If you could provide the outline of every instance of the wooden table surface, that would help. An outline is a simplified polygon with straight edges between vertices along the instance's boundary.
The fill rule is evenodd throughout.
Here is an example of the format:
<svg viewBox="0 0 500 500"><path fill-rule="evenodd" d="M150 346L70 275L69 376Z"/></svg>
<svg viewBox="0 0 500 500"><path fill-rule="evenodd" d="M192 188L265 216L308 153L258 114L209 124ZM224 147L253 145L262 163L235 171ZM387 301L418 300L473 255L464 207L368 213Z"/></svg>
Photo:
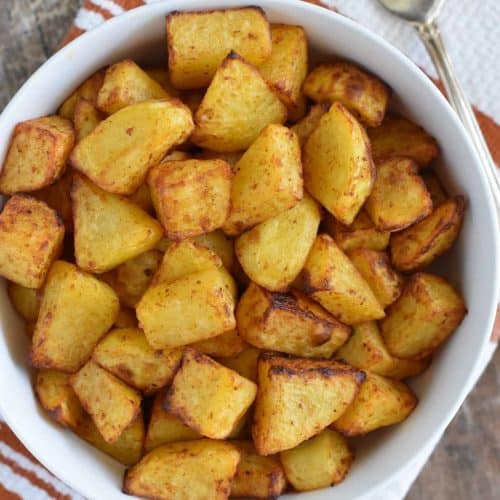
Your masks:
<svg viewBox="0 0 500 500"><path fill-rule="evenodd" d="M492 500L500 498L500 351L497 351L494 359L452 423L426 466L407 496L408 500ZM43 61L53 53L74 17L81 0L1 0L0 9L0 111L4 107L16 90Z"/></svg>

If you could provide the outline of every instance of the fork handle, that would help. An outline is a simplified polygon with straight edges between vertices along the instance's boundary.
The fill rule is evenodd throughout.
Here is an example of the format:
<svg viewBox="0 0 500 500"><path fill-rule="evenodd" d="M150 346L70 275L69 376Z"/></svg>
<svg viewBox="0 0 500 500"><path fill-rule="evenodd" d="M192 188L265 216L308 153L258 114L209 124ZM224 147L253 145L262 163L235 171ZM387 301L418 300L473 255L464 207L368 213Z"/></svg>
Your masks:
<svg viewBox="0 0 500 500"><path fill-rule="evenodd" d="M499 223L500 221L500 179L490 152L472 109L456 77L436 22L433 20L426 23L414 23L415 27L427 49L445 89L450 104L454 108L473 141L481 161L483 170L488 180L496 207Z"/></svg>

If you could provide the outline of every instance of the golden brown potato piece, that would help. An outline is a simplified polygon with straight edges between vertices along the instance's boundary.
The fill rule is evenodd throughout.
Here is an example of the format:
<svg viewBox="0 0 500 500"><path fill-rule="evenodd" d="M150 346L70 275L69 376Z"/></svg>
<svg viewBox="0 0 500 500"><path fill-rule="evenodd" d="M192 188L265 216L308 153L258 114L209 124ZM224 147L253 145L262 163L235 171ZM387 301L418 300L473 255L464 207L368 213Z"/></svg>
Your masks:
<svg viewBox="0 0 500 500"><path fill-rule="evenodd" d="M70 158L72 165L99 186L109 192L128 195L134 193L144 181L148 170L162 159L170 148L185 141L193 129L191 113L188 108L176 99L165 99L163 100L150 100L128 106L115 113L102 122L74 148Z"/></svg>
<svg viewBox="0 0 500 500"><path fill-rule="evenodd" d="M211 232L194 237L194 242L211 250L220 258L224 266L228 269L232 269L235 262L235 258L233 241L226 236L222 230L218 230Z"/></svg>
<svg viewBox="0 0 500 500"><path fill-rule="evenodd" d="M393 362L391 367L386 370L383 374L385 377L397 380L402 380L419 375L428 369L431 363L432 359L430 356L426 358L415 360L397 358L393 356L392 358Z"/></svg>
<svg viewBox="0 0 500 500"><path fill-rule="evenodd" d="M354 324L384 317L384 311L368 284L346 255L342 252L331 237L325 234L320 234L313 245L301 274L304 285L304 291L342 322L348 324Z"/></svg>
<svg viewBox="0 0 500 500"><path fill-rule="evenodd" d="M402 294L398 300L389 307L386 318L380 322L380 327L384 341L390 353L396 357L412 359L424 359L435 350L452 334L462 321L466 313L466 308L462 298L444 278L428 273L416 273L410 277Z"/></svg>
<svg viewBox="0 0 500 500"><path fill-rule="evenodd" d="M80 175L75 175L71 194L73 205L76 261L79 267L90 272L99 273L107 271L132 258L136 257L146 251L154 248L162 236L163 232L159 223L140 208L124 198L105 191L90 182Z"/></svg>
<svg viewBox="0 0 500 500"><path fill-rule="evenodd" d="M166 16L166 23L169 73L172 84L176 87L182 89L193 89L207 87L216 73L217 69L229 52L233 50L237 52L251 64L256 65L262 64L271 54L272 49L270 27L261 8L255 7L244 7L235 9L215 10L204 12L174 12Z"/></svg>
<svg viewBox="0 0 500 500"><path fill-rule="evenodd" d="M304 184L306 189L337 219L346 226L351 224L371 191L375 180L375 168L371 158L369 143L364 129L345 107L337 102L332 105L327 113L322 116L318 125L309 136L303 150L304 172Z"/></svg>
<svg viewBox="0 0 500 500"><path fill-rule="evenodd" d="M301 148L306 142L311 133L315 130L319 123L322 116L327 112L329 108L329 104L319 104L312 106L308 114L290 128L297 134Z"/></svg>
<svg viewBox="0 0 500 500"><path fill-rule="evenodd" d="M350 449L346 440L342 435L332 429L324 429L321 433L292 449L281 452L280 457L287 478L296 491L306 491L329 487L342 482L347 474L354 459L354 454Z"/></svg>
<svg viewBox="0 0 500 500"><path fill-rule="evenodd" d="M361 210L356 217L350 226L345 226L336 220L331 214L327 214L323 223L326 232L332 236L339 247L345 252L358 248L367 248L373 250L380 251L384 250L388 247L390 238L390 232L386 231L381 231L376 228L365 210Z"/></svg>
<svg viewBox="0 0 500 500"><path fill-rule="evenodd" d="M59 255L62 249L64 233L64 225L55 212L43 202L25 195L14 195L6 202L0 215L0 275L22 286L29 288L37 288L41 287L52 263Z"/></svg>
<svg viewBox="0 0 500 500"><path fill-rule="evenodd" d="M230 165L233 172L235 172L235 167L237 163L240 159L243 153L241 152L226 152L222 153L222 152L211 151L207 149L208 150L202 150L197 156L197 158L202 159L219 159L224 161Z"/></svg>
<svg viewBox="0 0 500 500"><path fill-rule="evenodd" d="M231 490L231 483L236 472L240 455L236 447L228 443L204 439L202 440L166 444L155 449L144 456L138 464L126 471L123 484L123 491L128 494L161 500L224 500L228 498Z"/></svg>
<svg viewBox="0 0 500 500"><path fill-rule="evenodd" d="M432 200L423 180L417 173L417 164L409 158L400 157L386 160L377 165L377 177L371 193L366 202L365 207L367 212L377 228L383 231L400 231L423 219L432 212Z"/></svg>
<svg viewBox="0 0 500 500"><path fill-rule="evenodd" d="M365 434L376 429L398 423L407 418L417 405L417 398L408 386L402 382L388 379L376 374L368 372L359 392L352 403L337 421L333 422L333 428L348 436L353 436Z"/></svg>
<svg viewBox="0 0 500 500"><path fill-rule="evenodd" d="M309 109L307 97L301 93L299 97L298 103L293 107L288 108L288 112L287 121L292 124L293 124L304 118L308 112Z"/></svg>
<svg viewBox="0 0 500 500"><path fill-rule="evenodd" d="M303 189L301 155L299 144L295 133L280 125L269 125L261 132L259 136L237 163L231 189L231 208L229 216L223 228L227 234L235 235L292 207L303 197Z"/></svg>
<svg viewBox="0 0 500 500"><path fill-rule="evenodd" d="M25 287L9 281L7 289L9 298L16 311L27 321L30 322L36 321L40 309L41 295L40 290L32 288Z"/></svg>
<svg viewBox="0 0 500 500"><path fill-rule="evenodd" d="M254 346L264 350L278 351L304 357L329 358L341 345L345 343L350 333L350 328L339 322L317 304L308 299L299 292L292 290L290 294L272 293L255 284L251 283L239 301L236 313L238 329L243 339Z"/></svg>
<svg viewBox="0 0 500 500"><path fill-rule="evenodd" d="M85 80L62 104L58 111L58 115L73 121L75 108L80 98L84 98L96 106L97 100L97 96L104 80L105 69L103 69L98 71Z"/></svg>
<svg viewBox="0 0 500 500"><path fill-rule="evenodd" d="M129 427L138 416L141 409L141 398L139 393L126 385L119 379L99 366L92 360L84 365L78 372L70 377L70 383L84 409L89 413L102 436L106 442L111 443L116 442L124 430Z"/></svg>
<svg viewBox="0 0 500 500"><path fill-rule="evenodd" d="M75 141L75 136L72 124L69 120L56 116L47 116L18 123L15 128L0 174L0 193L8 195L20 192L28 192L38 190L51 184L61 176L65 169L67 160Z"/></svg>
<svg viewBox="0 0 500 500"><path fill-rule="evenodd" d="M393 235L390 242L391 258L393 265L401 271L409 272L424 268L441 255L451 248L459 234L463 217L465 203L463 196L457 196L441 203L428 217L410 227Z"/></svg>
<svg viewBox="0 0 500 500"><path fill-rule="evenodd" d="M221 160L192 160L164 162L151 169L148 175L148 182L156 212L164 228L168 239L179 240L213 231L221 227L229 214L230 204L232 172L229 164Z"/></svg>
<svg viewBox="0 0 500 500"><path fill-rule="evenodd" d="M252 442L250 441L233 441L230 443L237 447L240 453L240 460L237 471L232 483L231 492L231 497L272 498L276 498L284 492L286 485L286 480L283 468L278 457L274 456L270 456L266 457L258 455Z"/></svg>
<svg viewBox="0 0 500 500"><path fill-rule="evenodd" d="M392 304L401 294L403 286L403 279L401 275L394 270L391 266L387 253L364 248L359 248L347 252L347 255L356 268L369 285L378 301L384 309L388 305Z"/></svg>
<svg viewBox="0 0 500 500"><path fill-rule="evenodd" d="M234 152L248 148L266 126L272 123L284 123L287 115L286 108L266 82L255 67L248 63L235 52L231 52L224 60L218 69L204 96L202 101L195 114L195 129L190 139L195 144L201 147L222 152Z"/></svg>
<svg viewBox="0 0 500 500"><path fill-rule="evenodd" d="M316 236L321 218L321 210L317 203L309 196L305 197L293 207L259 224L240 236L235 243L235 252L242 267L251 280L272 291L285 291L298 275L303 267Z"/></svg>
<svg viewBox="0 0 500 500"><path fill-rule="evenodd" d="M160 84L167 93L169 95L173 97L180 98L180 94L179 90L175 89L170 81L168 69L161 66L156 67L151 67L143 68L144 72L151 78Z"/></svg>
<svg viewBox="0 0 500 500"><path fill-rule="evenodd" d="M129 200L139 206L140 208L149 213L154 213L154 207L149 187L147 182L139 187L133 194L128 197Z"/></svg>
<svg viewBox="0 0 500 500"><path fill-rule="evenodd" d="M147 395L154 393L160 388L170 383L180 363L182 355L182 349L176 349L159 351L154 349L148 344L142 331L137 328L122 328L112 330L99 342L93 352L92 359L103 368L115 375L129 385L141 391Z"/></svg>
<svg viewBox="0 0 500 500"><path fill-rule="evenodd" d="M76 372L90 357L93 349L99 340L109 329L115 321L119 308L118 298L109 286L67 262L56 261L50 271L44 288L40 310L33 337L31 360L34 366L40 368L52 368L69 372Z"/></svg>
<svg viewBox="0 0 500 500"><path fill-rule="evenodd" d="M102 111L109 115L114 113L127 106L147 100L152 99L161 99L169 97L163 86L153 79L132 60L127 59L110 66L106 71L104 81L102 86L99 91L97 98L97 107Z"/></svg>
<svg viewBox="0 0 500 500"><path fill-rule="evenodd" d="M260 356L258 368L258 383L259 389L256 401L252 434L256 449L260 455L268 455L292 448L315 435L340 417L354 399L365 376L363 372L338 362L327 360L315 360L286 357L277 354L265 353Z"/></svg>
<svg viewBox="0 0 500 500"><path fill-rule="evenodd" d="M372 147L372 155L376 161L380 161L392 157L406 156L412 159L422 168L426 167L435 159L438 154L438 146L436 140L428 134L421 127L402 117L393 115L389 115L384 120L380 126L368 129L368 134Z"/></svg>
<svg viewBox="0 0 500 500"><path fill-rule="evenodd" d="M232 357L222 358L217 361L235 371L244 377L254 382L257 382L257 371L258 359L261 352L260 350L253 347L248 347L240 353Z"/></svg>
<svg viewBox="0 0 500 500"><path fill-rule="evenodd" d="M69 382L69 375L65 373L54 370L42 370L37 373L35 383L35 393L41 405L50 415L54 419L63 426L74 429L81 423L84 418L84 411L80 403Z"/></svg>
<svg viewBox="0 0 500 500"><path fill-rule="evenodd" d="M197 350L212 357L218 357L222 358L235 356L244 350L248 346L244 340L239 334L237 330L235 329L214 337L190 345Z"/></svg>
<svg viewBox="0 0 500 500"><path fill-rule="evenodd" d="M204 436L216 439L223 439L229 436L232 431L253 402L257 392L257 385L217 362L191 348L186 348L180 366L168 391L164 403L165 410L180 418L184 423Z"/></svg>
<svg viewBox="0 0 500 500"><path fill-rule="evenodd" d="M341 103L351 112L360 118L362 122L370 127L378 127L384 118L387 108L390 95L389 89L382 81L353 64L343 61L338 61L333 63L320 65L310 72L304 83L303 90L306 95L316 102Z"/></svg>
<svg viewBox="0 0 500 500"><path fill-rule="evenodd" d="M133 328L137 327L137 320L135 316L135 312L127 308L121 308L113 325L117 328Z"/></svg>
<svg viewBox="0 0 500 500"><path fill-rule="evenodd" d="M73 120L76 134L76 142L79 142L91 133L104 118L104 115L89 101L83 98L80 98L75 107Z"/></svg>
<svg viewBox="0 0 500 500"><path fill-rule="evenodd" d="M447 193L440 180L436 174L432 172L425 172L422 174L422 178L431 197L434 209L449 198Z"/></svg>

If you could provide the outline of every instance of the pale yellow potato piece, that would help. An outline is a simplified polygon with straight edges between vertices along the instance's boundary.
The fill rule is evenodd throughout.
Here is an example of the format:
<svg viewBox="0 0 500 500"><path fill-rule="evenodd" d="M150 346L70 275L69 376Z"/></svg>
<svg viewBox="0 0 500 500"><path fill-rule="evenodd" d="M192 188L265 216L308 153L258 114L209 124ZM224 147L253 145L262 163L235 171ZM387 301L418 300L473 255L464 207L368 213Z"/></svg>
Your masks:
<svg viewBox="0 0 500 500"><path fill-rule="evenodd" d="M222 358L235 356L244 350L248 345L235 329L214 337L191 344L192 347L199 351L212 357L218 357Z"/></svg>
<svg viewBox="0 0 500 500"><path fill-rule="evenodd" d="M157 67L149 67L143 68L144 72L151 78L160 84L164 89L170 96L180 98L180 91L174 88L170 80L168 71L167 67L159 66Z"/></svg>
<svg viewBox="0 0 500 500"><path fill-rule="evenodd" d="M164 404L165 410L180 418L184 423L202 435L215 439L223 439L228 437L253 402L257 392L257 385L233 371L191 348L186 348L179 368L167 393Z"/></svg>
<svg viewBox="0 0 500 500"><path fill-rule="evenodd" d="M336 101L330 108L328 112L322 116L318 125L309 136L303 150L304 182L305 188L337 219L343 224L348 225L352 223L371 191L375 181L375 168L371 158L369 142L364 129L345 107Z"/></svg>
<svg viewBox="0 0 500 500"><path fill-rule="evenodd" d="M286 108L266 82L257 69L232 51L220 65L197 110L194 117L195 129L190 139L195 144L203 148L224 152L234 152L248 148L266 126L272 123L283 123L287 116Z"/></svg>
<svg viewBox="0 0 500 500"><path fill-rule="evenodd" d="M212 232L200 235L193 238L196 243L209 249L219 256L224 266L228 269L232 269L235 262L235 257L233 241L226 236L222 230L217 230Z"/></svg>
<svg viewBox="0 0 500 500"><path fill-rule="evenodd" d="M431 172L425 172L422 174L422 178L431 197L434 209L439 205L448 199L449 197L439 178L434 172L430 171Z"/></svg>
<svg viewBox="0 0 500 500"><path fill-rule="evenodd" d="M239 236L235 243L235 251L242 268L251 280L271 291L285 291L298 275L303 267L316 236L321 218L321 210L317 203L309 196L305 197L293 207L261 223Z"/></svg>
<svg viewBox="0 0 500 500"><path fill-rule="evenodd" d="M104 118L104 115L89 101L83 98L80 98L75 107L73 120L76 136L76 142L79 142L91 133Z"/></svg>
<svg viewBox="0 0 500 500"><path fill-rule="evenodd" d="M167 16L166 23L168 54L168 63L171 82L176 87L182 89L193 89L207 87L215 74L217 69L229 52L234 50L253 65L258 65L264 62L271 54L272 49L270 28L262 9L255 7L245 7L241 8L207 11L173 12Z"/></svg>
<svg viewBox="0 0 500 500"><path fill-rule="evenodd" d="M144 181L148 170L162 159L170 148L185 141L193 129L191 113L188 108L176 99L164 99L162 100L149 100L128 106L115 113L102 122L73 149L70 159L72 165L99 186L109 192L128 195L134 193Z"/></svg>
<svg viewBox="0 0 500 500"><path fill-rule="evenodd" d="M37 289L25 287L9 281L7 288L9 298L16 311L28 322L36 321L39 312L41 299L41 292Z"/></svg>
<svg viewBox="0 0 500 500"><path fill-rule="evenodd" d="M102 69L93 74L89 77L78 87L75 90L63 103L58 110L58 115L73 121L75 108L80 98L84 98L94 105L97 103L97 96L104 80L105 69Z"/></svg>
<svg viewBox="0 0 500 500"><path fill-rule="evenodd" d="M106 284L66 262L56 261L51 268L44 288L40 310L34 332L31 353L31 361L34 366L40 368L52 368L68 372L75 372L90 358L93 349L99 340L113 324L118 314L119 302L113 290Z"/></svg>
<svg viewBox="0 0 500 500"><path fill-rule="evenodd" d="M232 357L222 358L216 360L220 363L235 371L244 377L254 382L257 382L257 373L258 359L262 350L252 347L248 347L240 353Z"/></svg>
<svg viewBox="0 0 500 500"><path fill-rule="evenodd" d="M329 108L329 104L319 104L311 106L308 114L290 128L297 134L301 148L306 142L311 133L315 130L319 123L322 116L327 112Z"/></svg>

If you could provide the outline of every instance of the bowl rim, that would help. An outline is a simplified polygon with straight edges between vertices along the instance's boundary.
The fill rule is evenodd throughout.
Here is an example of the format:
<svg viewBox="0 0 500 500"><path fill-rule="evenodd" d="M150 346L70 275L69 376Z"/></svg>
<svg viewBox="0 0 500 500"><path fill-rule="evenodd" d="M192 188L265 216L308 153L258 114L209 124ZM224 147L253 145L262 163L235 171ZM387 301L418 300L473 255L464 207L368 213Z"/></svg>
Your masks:
<svg viewBox="0 0 500 500"><path fill-rule="evenodd" d="M20 88L6 106L0 115L0 124L4 115L13 108L36 83L38 75L52 66L56 67L73 51L83 51L89 39L113 32L117 26L127 27L145 12L158 13L159 17L175 10L209 10L215 8L227 8L252 5L257 5L265 9L269 7L284 7L328 17L335 23L339 23L368 41L378 45L398 61L428 88L441 103L444 111L455 125L475 161L475 169L479 179L493 227L493 243L496 257L492 274L493 282L499 285L500 279L500 239L496 209L487 181L471 139L447 100L425 73L410 59L398 49L380 36L354 20L331 10L326 6L320 6L304 1L276 0L247 1L241 0L209 0L201 5L197 5L195 0L161 0L148 3L107 20L93 29L82 34L60 49L39 67ZM401 461L400 465L384 478L369 486L369 495L377 495L415 462L423 454L425 450L437 442L471 390L474 383L473 376L476 372L490 345L490 333L493 325L500 292L497 285L497 292L491 299L491 305L488 316L485 320L485 329L478 355L459 395L448 409L444 418L439 422L422 442L410 461ZM72 478L58 470L57 464L49 463L40 457L36 449L31 445L30 430L18 426L15 418L9 414L8 407L0 397L0 413L7 424L32 455L58 478L77 492L82 494L80 487ZM367 493L354 497L358 499L365 498Z"/></svg>

